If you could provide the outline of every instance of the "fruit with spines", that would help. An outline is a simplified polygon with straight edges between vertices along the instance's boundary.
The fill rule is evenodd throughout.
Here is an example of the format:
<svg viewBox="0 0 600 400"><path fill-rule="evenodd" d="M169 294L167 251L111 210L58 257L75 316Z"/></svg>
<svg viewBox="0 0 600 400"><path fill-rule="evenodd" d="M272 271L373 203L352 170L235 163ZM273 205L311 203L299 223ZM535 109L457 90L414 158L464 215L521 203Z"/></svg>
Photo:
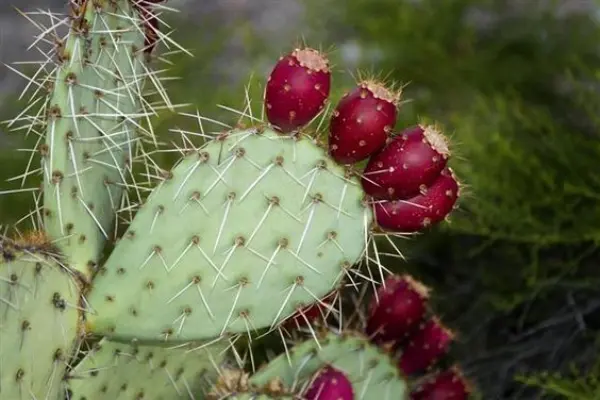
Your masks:
<svg viewBox="0 0 600 400"><path fill-rule="evenodd" d="M49 236L55 241L74 268L89 278L96 271L101 253L112 232L116 211L120 207L135 152L135 146L145 130L141 125L144 103L143 95L144 77L150 74L146 66L143 51L145 37L143 23L137 7L129 0L84 2L72 20L70 33L65 42L57 44L58 60L47 105L45 142L40 148L44 181L43 190L44 226Z"/></svg>
<svg viewBox="0 0 600 400"><path fill-rule="evenodd" d="M371 80L360 82L358 86L344 96L337 105L330 120L329 131L329 152L336 161L343 164L352 164L364 160L379 150L385 145L389 135L396 124L397 109L400 98L400 92L396 92L377 81Z"/></svg>
<svg viewBox="0 0 600 400"><path fill-rule="evenodd" d="M374 343L401 342L419 326L426 313L429 296L428 290L424 285L407 275L392 275L387 278L378 290L376 295L371 299L365 331Z"/></svg>
<svg viewBox="0 0 600 400"><path fill-rule="evenodd" d="M419 125L404 130L392 138L388 144L379 152L371 157L363 173L362 183L365 192L374 198L395 200L400 199L407 199L415 196L434 183L446 166L450 155L448 141L441 131L432 125Z"/></svg>
<svg viewBox="0 0 600 400"><path fill-rule="evenodd" d="M76 274L65 265L64 261L49 242L41 240L45 235L36 233L36 240L13 241L5 238L0 241L0 399L21 399L25 398L46 399L57 399L62 390L61 381L66 370L80 333L78 328L81 317L80 298L82 283Z"/></svg>
<svg viewBox="0 0 600 400"><path fill-rule="evenodd" d="M85 357L67 374L64 391L70 394L69 399L111 400L120 399L174 399L184 396L189 399L203 398L211 388L205 383L213 381L218 378L218 368L228 362L230 344L227 340L210 343L187 343L181 346L169 347L162 345L142 345L135 343L118 343L103 339L84 352Z"/></svg>
<svg viewBox="0 0 600 400"><path fill-rule="evenodd" d="M346 171L327 157L326 151L309 139L286 136L270 129L233 130L183 158L153 191L109 257L101 272L95 279L88 300L95 313L88 315L87 326L91 332L123 340L206 340L227 333L240 333L277 326L295 312L298 306L314 302L336 288L352 266L360 260L366 248L365 233L373 218L358 179L344 176Z"/></svg>
<svg viewBox="0 0 600 400"><path fill-rule="evenodd" d="M354 400L354 391L351 383L345 373L338 369L328 366L326 366L317 371L311 380L309 385L306 390L302 395L305 400Z"/></svg>
<svg viewBox="0 0 600 400"><path fill-rule="evenodd" d="M407 344L403 347L399 361L399 367L405 374L410 375L427 370L433 366L435 362L448 351L450 345L454 338L453 332L443 325L437 317L432 317L421 325L418 330L411 335Z"/></svg>
<svg viewBox="0 0 600 400"><path fill-rule="evenodd" d="M306 125L320 113L327 101L330 93L331 77L327 56L323 53L311 48L299 48L280 58L270 73L266 87L264 103L267 118L272 125L284 132L292 132Z"/></svg>
<svg viewBox="0 0 600 400"><path fill-rule="evenodd" d="M405 200L379 200L373 201L373 208L377 223L382 229L399 232L410 233L417 232L440 222L448 216L455 206L459 196L459 184L451 169L447 166L430 186L422 189L422 193Z"/></svg>
<svg viewBox="0 0 600 400"><path fill-rule="evenodd" d="M472 392L470 383L464 377L458 366L454 366L449 369L437 373L424 379L411 393L411 400L467 400Z"/></svg>

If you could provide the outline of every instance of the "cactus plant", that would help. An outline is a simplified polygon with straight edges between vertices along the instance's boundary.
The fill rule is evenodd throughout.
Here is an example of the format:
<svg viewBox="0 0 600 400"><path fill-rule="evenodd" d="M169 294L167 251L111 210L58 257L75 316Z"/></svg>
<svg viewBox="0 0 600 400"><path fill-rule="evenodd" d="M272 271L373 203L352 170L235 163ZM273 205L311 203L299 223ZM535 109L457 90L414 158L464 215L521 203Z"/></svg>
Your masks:
<svg viewBox="0 0 600 400"><path fill-rule="evenodd" d="M158 29L162 1L128 0L71 0L70 30L65 40L54 38L57 63L44 80L51 83L39 117L22 117L26 130L42 128L39 150L43 188L41 229L18 240L7 238L1 241L3 284L0 297L6 308L0 319L2 330L0 392L2 398L90 399L247 398L318 398L321 389L328 396L371 398L409 397L411 381L405 374L428 368L444 353L451 338L435 318L400 338L393 328L377 339L369 327L384 325L391 314L380 309L389 306L403 318L424 317L406 305L406 296L419 295L418 284L371 303L371 323L334 328L326 322L340 312L324 313L320 319L311 314L322 305L334 311L333 298L344 302L344 285L368 287L384 281L387 270L377 249L380 236L388 239L402 230L418 231L445 218L458 198L458 183L448 168L428 173L421 193L409 201L394 194L385 200L371 198L361 183L362 171L352 163L382 154L396 118L398 95L373 82L362 83L335 110L330 131L336 143L322 143L309 125L322 114L330 93L331 77L327 55L303 46L277 61L266 85L263 107L267 120L250 116L251 127L237 127L218 133L197 147L190 147L170 171L163 170L148 154L162 151L149 119L159 108L174 108L151 65L157 45L170 39ZM291 351L282 353L253 375L244 372L246 357L240 357L240 348L252 358L252 339L275 331L300 340ZM149 188L136 181L133 163L141 160L150 184ZM405 146L416 160L427 156L420 146ZM150 81L159 104L149 101L143 86ZM104 247L114 237L117 243L106 260L102 259ZM44 328L43 340L34 342L28 337ZM118 218L122 209L133 214L131 219ZM123 221L127 225L123 237L118 236ZM58 380L43 379L50 370ZM410 342L396 354L403 338ZM335 386L343 376L347 385ZM418 176L413 165L409 176ZM189 136L207 136L202 131Z"/></svg>

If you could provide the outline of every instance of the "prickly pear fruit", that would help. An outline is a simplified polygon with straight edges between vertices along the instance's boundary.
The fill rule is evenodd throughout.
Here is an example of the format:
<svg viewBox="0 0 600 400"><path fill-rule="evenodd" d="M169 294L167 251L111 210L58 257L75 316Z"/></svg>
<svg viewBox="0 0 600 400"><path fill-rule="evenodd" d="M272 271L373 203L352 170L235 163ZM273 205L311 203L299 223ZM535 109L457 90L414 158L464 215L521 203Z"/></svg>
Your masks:
<svg viewBox="0 0 600 400"><path fill-rule="evenodd" d="M79 294L82 287L75 274L67 268L49 244L41 242L14 242L4 238L0 244L0 399L58 399L61 392L61 381L70 361L70 355L78 338L78 324L80 320L80 303Z"/></svg>
<svg viewBox="0 0 600 400"><path fill-rule="evenodd" d="M440 222L451 212L458 198L459 192L459 185L453 173L450 168L445 168L431 186L422 190L422 194L406 200L380 200L374 202L374 211L378 225L385 230L409 233L418 231Z"/></svg>
<svg viewBox="0 0 600 400"><path fill-rule="evenodd" d="M411 400L467 400L471 391L470 386L457 366L455 366L445 371L440 372L427 379L416 388L411 394Z"/></svg>
<svg viewBox="0 0 600 400"><path fill-rule="evenodd" d="M400 199L406 199L418 195L422 189L428 187L435 181L446 166L449 155L448 142L442 133L434 127L420 125L405 130L395 137L378 153L373 156L364 170L362 182L365 192L374 198L395 200Z"/></svg>
<svg viewBox="0 0 600 400"><path fill-rule="evenodd" d="M334 111L330 122L329 147L331 156L337 161L343 164L352 164L365 159L383 147L396 122L399 95L378 82L372 81L363 81L356 88L342 98Z"/></svg>
<svg viewBox="0 0 600 400"><path fill-rule="evenodd" d="M327 366L317 372L312 379L311 383L303 394L303 398L307 400L354 400L354 392L352 384L343 372L335 368Z"/></svg>
<svg viewBox="0 0 600 400"><path fill-rule="evenodd" d="M399 342L416 329L421 322L425 314L428 298L428 289L408 275L399 276L395 275L387 278L371 301L367 323L365 330L367 334L375 343L394 342Z"/></svg>
<svg viewBox="0 0 600 400"><path fill-rule="evenodd" d="M310 48L297 49L283 57L277 62L268 79L265 94L265 100L266 115L270 123L284 132L291 132L307 124L318 115L323 108L329 96L331 83L331 76L329 68L329 62L326 55Z"/></svg>
<svg viewBox="0 0 600 400"><path fill-rule="evenodd" d="M282 135L272 130L254 128L247 130L232 131L183 158L153 191L95 279L87 299L96 312L88 316L88 328L96 333L122 339L206 340L229 332L247 333L251 330L277 326L295 312L298 306L308 304L324 296L339 285L350 267L360 260L366 248L365 232L372 220L371 208L362 201L364 194L357 179L344 177L344 169L328 158L326 152L309 139Z"/></svg>
<svg viewBox="0 0 600 400"><path fill-rule="evenodd" d="M209 343L188 343L184 346L172 347L117 343L103 339L86 352L85 356L69 373L65 381L65 391L70 393L70 399L110 400L121 399L173 399L183 397L191 399L204 397L197 397L200 391L208 391L211 387L205 387L205 382L215 380L218 375L216 367L220 368L229 356L227 349L230 345L228 341Z"/></svg>
<svg viewBox="0 0 600 400"><path fill-rule="evenodd" d="M282 354L269 362L250 377L249 382L253 386L261 388L266 387L275 380L288 387L300 388L308 385L315 373L324 367L328 366L343 372L354 388L357 398L370 399L386 399L393 393L394 398L407 399L409 394L407 388L407 383L402 376L390 354L381 348L369 342L368 338L356 332L345 332L338 334L330 332L319 335L318 342L311 339L297 344L289 350L288 354Z"/></svg>
<svg viewBox="0 0 600 400"><path fill-rule="evenodd" d="M408 343L402 350L398 366L405 374L409 375L426 370L432 366L437 360L447 352L454 337L453 333L441 323L435 316L423 324L420 328L412 334Z"/></svg>
<svg viewBox="0 0 600 400"><path fill-rule="evenodd" d="M145 115L143 94L144 78L154 73L146 67L142 49L145 41L139 11L130 0L101 1L87 1L80 7L81 13L73 17L67 42L57 41L59 58L54 75L49 79L53 84L48 101L45 125L45 143L40 146L44 180L44 227L74 268L89 277L94 273L102 251L112 230L116 211L120 207L136 144L145 131L140 122L141 116Z"/></svg>
<svg viewBox="0 0 600 400"><path fill-rule="evenodd" d="M285 321L283 325L287 328L292 329L301 328L311 324L317 324L325 321L326 318L334 308L333 304L339 295L338 291L333 291L321 299L309 305L301 307L298 311Z"/></svg>

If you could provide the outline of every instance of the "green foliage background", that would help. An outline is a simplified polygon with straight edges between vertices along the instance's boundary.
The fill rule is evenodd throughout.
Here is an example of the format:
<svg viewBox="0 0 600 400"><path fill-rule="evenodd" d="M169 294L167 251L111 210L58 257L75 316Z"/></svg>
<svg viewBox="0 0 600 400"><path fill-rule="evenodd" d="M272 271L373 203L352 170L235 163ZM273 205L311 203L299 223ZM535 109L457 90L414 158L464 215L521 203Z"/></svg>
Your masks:
<svg viewBox="0 0 600 400"><path fill-rule="evenodd" d="M411 100L402 107L398 130L424 119L441 123L454 142L453 166L465 184L465 195L450 224L445 224L420 237L401 242L409 261L394 267L411 272L435 289L435 299L444 320L461 333L454 352L471 378L476 382L484 399L600 399L599 371L600 287L600 146L599 121L600 29L592 12L558 15L564 2L488 0L306 0L306 21L289 41L267 37L243 15L223 23L209 17L177 21L176 39L193 51L196 57L177 56L171 72L182 79L171 82L172 95L177 102L191 103L205 115L234 124L236 116L216 107L217 103L243 109L243 80L235 80L220 73L219 60L233 39L240 44L232 60L247 76L254 71L256 82L264 78L275 59L299 38L328 50L335 43L331 56L336 65L334 103L351 84L357 67L366 72L381 72L391 80L407 84L404 97ZM0 177L7 178L23 172L30 153L14 151L27 146L20 137L3 138ZM0 197L0 218L8 224L28 212L31 193ZM166 132L173 127L185 128L191 122L166 113L155 120L157 129L168 140L176 140ZM359 46L361 57L350 68L344 57L346 45ZM6 118L14 116L25 103L9 101L0 114ZM262 90L258 84L249 90L259 107ZM164 157L165 166L174 161L174 156ZM3 185L7 189L17 187L16 182Z"/></svg>

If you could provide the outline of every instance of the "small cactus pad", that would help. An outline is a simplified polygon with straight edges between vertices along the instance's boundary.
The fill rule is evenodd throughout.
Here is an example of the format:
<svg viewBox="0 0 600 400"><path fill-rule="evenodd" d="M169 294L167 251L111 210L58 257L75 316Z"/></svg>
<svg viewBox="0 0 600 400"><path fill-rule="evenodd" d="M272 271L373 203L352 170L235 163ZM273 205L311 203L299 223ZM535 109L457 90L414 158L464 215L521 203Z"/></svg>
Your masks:
<svg viewBox="0 0 600 400"><path fill-rule="evenodd" d="M79 283L57 260L33 244L18 245L5 240L0 242L0 344L0 399L20 400L41 399L57 399L61 389L61 383L69 361L69 356L75 345L80 317L78 302Z"/></svg>
<svg viewBox="0 0 600 400"><path fill-rule="evenodd" d="M189 344L175 347L137 345L112 342L102 338L86 355L82 360L70 373L66 381L68 398L74 400L130 400L137 399L170 400L178 399L195 400L203 399L210 386L207 382L212 382L219 376L216 368L227 358L229 342L225 341L205 344Z"/></svg>
<svg viewBox="0 0 600 400"><path fill-rule="evenodd" d="M88 300L97 313L89 316L88 327L94 333L117 337L121 340L205 340L227 333L243 333L277 325L303 305L313 303L336 288L351 266L360 260L366 248L367 230L373 219L370 207L362 201L364 195L358 179L345 177L345 170L331 161L324 150L308 139L281 135L269 128L230 131L182 159L152 193L96 278Z"/></svg>
<svg viewBox="0 0 600 400"><path fill-rule="evenodd" d="M122 192L130 173L128 167L134 156L134 146L142 129L140 121L145 114L140 111L143 102L142 91L144 77L150 73L144 63L144 35L143 24L131 0L100 1L86 1L81 9L83 13L73 18L70 33L65 42L58 47L59 59L53 76L49 78L52 82L52 89L49 95L46 125L45 142L40 148L44 178L44 225L51 237L57 240L64 254L68 257L74 268L89 276L93 273L106 240L111 232L116 212L121 206Z"/></svg>
<svg viewBox="0 0 600 400"><path fill-rule="evenodd" d="M270 382L271 384L260 389L249 384L249 374L242 370L226 367L221 369L219 375L207 396L207 400L221 400L225 399L234 400L268 400L272 399L287 400L300 400L300 398L290 393L280 380L274 380Z"/></svg>
<svg viewBox="0 0 600 400"><path fill-rule="evenodd" d="M282 354L257 371L249 380L250 384L256 387L268 387L273 380L279 380L293 392L300 392L304 386L309 385L315 373L325 366L331 366L345 373L352 385L356 399L379 399L383 400L402 399L408 399L408 388L406 382L400 373L393 358L382 349L370 343L366 337L356 333L344 333L340 336L329 332L325 337L320 339L318 344L314 340L309 340L293 347L288 354Z"/></svg>

